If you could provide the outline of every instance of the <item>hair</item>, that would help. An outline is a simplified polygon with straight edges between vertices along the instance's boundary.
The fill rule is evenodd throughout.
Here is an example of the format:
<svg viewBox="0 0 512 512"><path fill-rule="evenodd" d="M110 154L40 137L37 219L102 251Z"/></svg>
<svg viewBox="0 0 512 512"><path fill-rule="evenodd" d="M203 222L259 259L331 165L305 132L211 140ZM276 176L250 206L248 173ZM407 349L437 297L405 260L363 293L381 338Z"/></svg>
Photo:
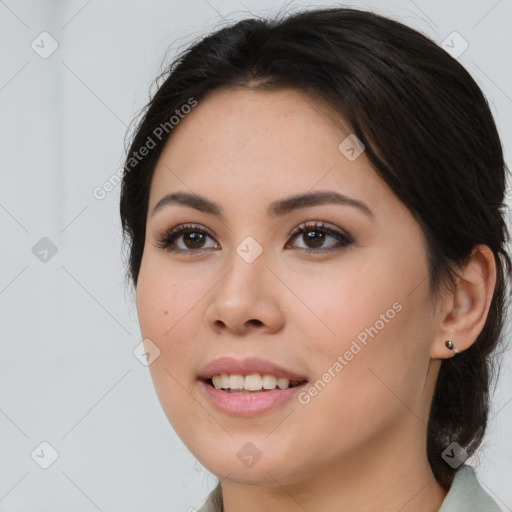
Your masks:
<svg viewBox="0 0 512 512"><path fill-rule="evenodd" d="M500 138L488 104L482 92L464 67L425 35L399 22L372 12L346 8L313 8L270 19L256 18L239 21L203 37L181 52L157 79L165 79L147 105L134 133L124 166L120 202L124 244L128 245L128 266L125 279L132 281L136 290L144 245L150 186L157 159L173 131L168 127L171 116L193 100L200 103L208 94L220 89L274 90L290 88L325 101L336 116L346 121L352 131L365 146L365 154L377 173L409 210L423 231L427 247L430 290L435 304L442 286L454 286L460 269L464 267L476 245L485 244L493 251L497 269L497 279L485 326L470 348L442 361L431 405L427 428L427 456L436 479L447 490L450 486L456 471L442 459L442 452L455 441L471 456L481 443L488 423L490 386L499 369L493 353L501 340L508 300L508 279L511 273L511 261L506 248L509 235L504 217L507 174ZM135 163L132 156L151 140L153 148Z"/></svg>

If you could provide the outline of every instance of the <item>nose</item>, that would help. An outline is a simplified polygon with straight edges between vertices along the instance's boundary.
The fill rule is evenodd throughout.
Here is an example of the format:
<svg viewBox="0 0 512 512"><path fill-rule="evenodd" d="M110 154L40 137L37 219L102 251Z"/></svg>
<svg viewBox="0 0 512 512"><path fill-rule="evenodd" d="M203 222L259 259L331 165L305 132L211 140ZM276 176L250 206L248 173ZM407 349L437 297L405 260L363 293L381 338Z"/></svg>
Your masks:
<svg viewBox="0 0 512 512"><path fill-rule="evenodd" d="M264 251L255 261L248 263L234 250L228 263L230 267L217 284L209 295L210 301L205 313L205 320L210 329L219 334L226 332L239 336L255 332L262 334L276 333L284 326L284 317L279 298L279 287L280 283L273 272L267 268L267 264Z"/></svg>

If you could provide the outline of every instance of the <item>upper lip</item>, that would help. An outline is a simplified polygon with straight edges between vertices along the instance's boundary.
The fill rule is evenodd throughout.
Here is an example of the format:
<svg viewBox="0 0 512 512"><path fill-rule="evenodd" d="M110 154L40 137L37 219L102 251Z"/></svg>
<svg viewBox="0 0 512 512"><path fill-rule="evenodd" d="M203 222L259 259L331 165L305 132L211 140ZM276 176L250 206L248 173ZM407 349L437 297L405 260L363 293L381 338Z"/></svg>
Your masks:
<svg viewBox="0 0 512 512"><path fill-rule="evenodd" d="M258 373L262 375L269 374L278 377L286 378L290 381L300 382L308 379L284 367L264 359L254 357L239 360L231 357L223 357L210 361L202 370L199 375L199 379L203 380L207 380L215 375L226 374L238 374L245 376L254 373Z"/></svg>

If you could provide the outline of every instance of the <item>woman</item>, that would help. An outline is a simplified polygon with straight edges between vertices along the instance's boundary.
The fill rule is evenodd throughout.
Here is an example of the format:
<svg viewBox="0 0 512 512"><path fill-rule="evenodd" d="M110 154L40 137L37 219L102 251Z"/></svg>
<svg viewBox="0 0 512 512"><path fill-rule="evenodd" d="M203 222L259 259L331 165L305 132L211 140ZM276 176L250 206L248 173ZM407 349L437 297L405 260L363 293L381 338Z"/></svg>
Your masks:
<svg viewBox="0 0 512 512"><path fill-rule="evenodd" d="M505 249L508 234L503 215L506 167L497 130L484 96L465 69L427 37L397 22L369 12L336 8L304 11L270 21L251 19L223 28L191 46L171 66L138 125L126 159L120 205L123 229L128 245L128 277L134 283L141 330L148 353L159 354L149 366L159 399L174 429L196 458L221 480L200 511L435 511L500 510L464 462L480 445L487 424L493 351L501 339L511 261Z"/></svg>

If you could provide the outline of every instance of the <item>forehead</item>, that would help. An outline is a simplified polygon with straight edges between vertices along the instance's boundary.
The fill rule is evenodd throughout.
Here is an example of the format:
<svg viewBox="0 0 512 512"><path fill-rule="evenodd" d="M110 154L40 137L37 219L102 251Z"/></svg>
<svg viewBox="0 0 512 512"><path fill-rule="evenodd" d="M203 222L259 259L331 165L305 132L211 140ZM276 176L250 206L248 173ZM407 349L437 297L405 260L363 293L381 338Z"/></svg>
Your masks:
<svg viewBox="0 0 512 512"><path fill-rule="evenodd" d="M351 133L346 122L339 116L335 116L325 103L302 92L291 89L268 91L231 89L215 91L204 99L174 128L156 166L152 184L152 191L188 186L196 192L197 186L206 191L210 187L229 187L232 192L251 190L255 193L269 188L278 191L293 188L290 192L311 190L317 184L323 187L344 185L349 188L358 183L377 178L364 152L355 160L349 161L338 148Z"/></svg>
<svg viewBox="0 0 512 512"><path fill-rule="evenodd" d="M312 145L322 141L329 143L349 134L350 130L347 124L340 115L333 115L333 108L320 99L294 89L284 88L268 91L249 89L223 89L214 91L201 101L178 127L182 137L197 136L205 144L210 142L218 146L230 146L237 148L250 147L250 141L257 137L259 142L266 139L268 151L259 146L259 151L263 153L285 148L289 145L298 151L298 144L293 144L295 137L307 137ZM195 118L200 122L190 126Z"/></svg>

